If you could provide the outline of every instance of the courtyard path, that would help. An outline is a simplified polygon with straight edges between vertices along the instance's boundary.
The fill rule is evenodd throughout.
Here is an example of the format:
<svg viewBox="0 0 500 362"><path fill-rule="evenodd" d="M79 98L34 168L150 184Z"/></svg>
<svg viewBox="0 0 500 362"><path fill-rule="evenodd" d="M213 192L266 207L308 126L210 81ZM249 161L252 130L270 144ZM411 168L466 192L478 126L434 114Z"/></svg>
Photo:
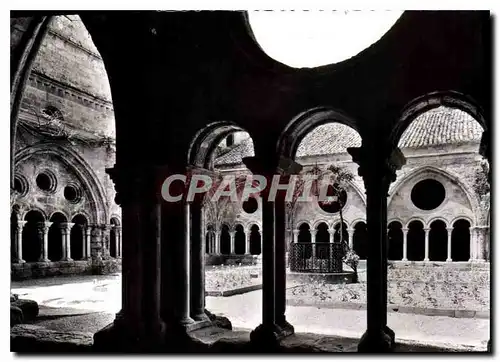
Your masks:
<svg viewBox="0 0 500 362"><path fill-rule="evenodd" d="M88 277L70 277L34 280L23 282L13 282L11 286L13 292L24 298L36 300L41 306L66 309L64 314L70 313L79 314L84 310L98 312L115 313L119 311L121 302L120 276L105 276L96 278L88 275ZM415 341L425 344L443 347L472 346L484 350L490 335L490 321L486 319L455 318L396 313L388 313L388 325L395 331L397 340ZM312 307L287 306L287 318L297 332L325 334L356 338L360 338L366 328L366 310L329 309ZM206 297L207 309L214 313L227 316L235 328L253 329L261 322L262 290L229 297ZM42 307L41 314L55 311L45 311Z"/></svg>

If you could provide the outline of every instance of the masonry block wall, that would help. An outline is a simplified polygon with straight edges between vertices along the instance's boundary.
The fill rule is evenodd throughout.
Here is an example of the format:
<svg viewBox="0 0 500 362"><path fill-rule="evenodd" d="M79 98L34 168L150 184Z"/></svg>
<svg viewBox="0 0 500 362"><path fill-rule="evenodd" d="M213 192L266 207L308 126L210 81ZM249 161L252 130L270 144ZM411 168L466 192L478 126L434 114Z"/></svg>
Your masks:
<svg viewBox="0 0 500 362"><path fill-rule="evenodd" d="M87 255L79 255L77 260L58 260L18 263L12 263L12 277L16 279L52 275L82 273L106 273L120 270L120 250L110 250L110 243L117 241L121 219L121 208L114 202L115 195L114 184L104 170L115 165L115 123L109 83L102 60L79 16L57 16L52 19L47 34L42 42L26 86L19 116L19 125L16 140L16 154L15 175L21 186L11 197L11 206L17 214L17 219L22 222L31 209L40 212L48 223L55 214L62 214L67 222L74 224L77 216L77 222L85 222L86 231L82 229L82 240L90 245L90 250L83 250ZM42 189L36 179L40 173L49 174L52 183L49 190ZM67 186L72 186L77 195L67 195ZM112 231L106 231L106 225L111 225Z"/></svg>

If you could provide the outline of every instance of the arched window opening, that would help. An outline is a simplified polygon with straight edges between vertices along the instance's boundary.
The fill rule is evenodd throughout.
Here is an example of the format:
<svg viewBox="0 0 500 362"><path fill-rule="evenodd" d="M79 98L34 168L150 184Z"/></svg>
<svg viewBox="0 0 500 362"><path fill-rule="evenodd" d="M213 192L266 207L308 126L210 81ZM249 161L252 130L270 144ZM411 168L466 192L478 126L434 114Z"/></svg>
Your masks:
<svg viewBox="0 0 500 362"><path fill-rule="evenodd" d="M250 253L253 255L260 255L261 253L261 236L260 231L258 225L254 225L251 227L250 232Z"/></svg>
<svg viewBox="0 0 500 362"><path fill-rule="evenodd" d="M448 233L446 229L446 224L441 220L436 220L430 224L429 239L429 261L446 261L447 257L447 251Z"/></svg>
<svg viewBox="0 0 500 362"><path fill-rule="evenodd" d="M360 259L365 260L367 259L367 250L368 246L367 243L368 239L366 223L361 221L357 223L354 227L353 242L353 248L356 253Z"/></svg>
<svg viewBox="0 0 500 362"><path fill-rule="evenodd" d="M22 238L22 245L23 259L27 262L37 262L43 257L42 253L43 237L43 229L45 226L44 222L45 222L43 215L39 211L32 210L27 213L25 217L26 224L23 229Z"/></svg>
<svg viewBox="0 0 500 362"><path fill-rule="evenodd" d="M119 220L116 218L112 218L110 221L111 227L112 225L110 232L110 256L116 258L119 256L118 252L119 246L120 248L119 241L119 233L120 231L118 230L120 223L119 225Z"/></svg>
<svg viewBox="0 0 500 362"><path fill-rule="evenodd" d="M63 245L64 241L63 234L67 231L62 229L66 227L67 219L63 214L59 213L54 213L50 219L52 223L49 229L48 236L48 256L49 260L54 261L58 261L62 260L65 256L63 252Z"/></svg>
<svg viewBox="0 0 500 362"><path fill-rule="evenodd" d="M321 223L317 226L316 241L316 258L323 259L329 259L330 251L330 234L328 230L328 225L325 223Z"/></svg>
<svg viewBox="0 0 500 362"><path fill-rule="evenodd" d="M407 244L407 256L408 260L413 261L423 261L425 257L425 233L423 225L421 221L415 220L408 225Z"/></svg>
<svg viewBox="0 0 500 362"><path fill-rule="evenodd" d="M231 238L228 226L224 224L221 229L220 244L221 242L220 249L221 254L225 255L229 255L230 254L230 250Z"/></svg>
<svg viewBox="0 0 500 362"><path fill-rule="evenodd" d="M345 222L343 223L342 224L342 238L339 236L341 236L340 229L340 223L337 223L334 227L335 232L334 233L334 242L337 243L338 243L342 241L348 242L348 235L347 226Z"/></svg>
<svg viewBox="0 0 500 362"><path fill-rule="evenodd" d="M88 223L86 217L80 214L77 215L72 218L73 227L71 229L70 239L71 249L71 258L74 260L83 260L88 255L89 251L86 250L86 230Z"/></svg>
<svg viewBox="0 0 500 362"><path fill-rule="evenodd" d="M18 225L18 219L16 211L11 213L10 223L11 229L10 227L11 235L10 233L11 245L11 263L14 263L18 261L17 250L17 239L18 235L17 231ZM21 242L21 240L18 241Z"/></svg>
<svg viewBox="0 0 500 362"><path fill-rule="evenodd" d="M207 230L205 238L205 250L206 254L210 255L214 254L216 250L215 249L216 236L214 228L211 224L207 228Z"/></svg>
<svg viewBox="0 0 500 362"><path fill-rule="evenodd" d="M244 255L245 253L245 242L246 242L245 238L245 234L243 226L241 224L237 224L235 230L235 254L240 255Z"/></svg>
<svg viewBox="0 0 500 362"><path fill-rule="evenodd" d="M403 259L403 235L402 226L400 222L394 221L388 225L388 260L392 260L394 261Z"/></svg>
<svg viewBox="0 0 500 362"><path fill-rule="evenodd" d="M471 239L470 230L470 222L464 219L461 219L456 221L453 225L452 238L452 244L451 253L453 261L467 261L471 259L470 246Z"/></svg>

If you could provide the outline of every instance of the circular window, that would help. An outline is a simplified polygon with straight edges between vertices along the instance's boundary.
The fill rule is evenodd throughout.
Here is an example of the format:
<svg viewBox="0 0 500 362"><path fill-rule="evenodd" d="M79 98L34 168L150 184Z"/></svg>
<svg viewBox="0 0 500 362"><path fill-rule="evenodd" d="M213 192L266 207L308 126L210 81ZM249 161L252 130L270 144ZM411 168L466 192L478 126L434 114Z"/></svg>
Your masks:
<svg viewBox="0 0 500 362"><path fill-rule="evenodd" d="M28 188L28 183L26 179L22 176L18 175L16 175L14 179L14 189L20 196L24 196L27 194Z"/></svg>
<svg viewBox="0 0 500 362"><path fill-rule="evenodd" d="M344 190L342 190L336 201L318 201L318 204L320 208L324 211L328 213L336 213L340 211L341 205L344 207L346 203L347 199L347 192ZM328 198L336 196L332 185L329 185L327 190L327 194L326 195Z"/></svg>
<svg viewBox="0 0 500 362"><path fill-rule="evenodd" d="M36 183L38 187L42 190L47 191L54 191L56 187L56 181L55 176L50 173L46 172L41 172L36 178Z"/></svg>
<svg viewBox="0 0 500 362"><path fill-rule="evenodd" d="M81 193L78 187L77 187L73 185L69 185L65 187L63 192L64 194L65 199L73 203L78 203L81 199Z"/></svg>
<svg viewBox="0 0 500 362"><path fill-rule="evenodd" d="M248 200L243 202L242 207L244 211L248 214L251 214L255 212L258 208L258 203L256 199L254 198L249 198Z"/></svg>
<svg viewBox="0 0 500 362"><path fill-rule="evenodd" d="M444 201L445 197L445 189L443 185L438 181L431 179L427 179L417 183L413 188L411 192L411 199L414 205L418 208L424 210L432 210L438 207Z"/></svg>

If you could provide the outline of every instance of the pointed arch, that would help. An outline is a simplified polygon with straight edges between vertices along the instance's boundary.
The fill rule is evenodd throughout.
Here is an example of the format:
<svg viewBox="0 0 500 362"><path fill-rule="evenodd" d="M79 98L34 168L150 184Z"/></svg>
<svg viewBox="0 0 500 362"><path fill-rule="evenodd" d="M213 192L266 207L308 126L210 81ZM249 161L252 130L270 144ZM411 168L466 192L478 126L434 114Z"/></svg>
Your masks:
<svg viewBox="0 0 500 362"><path fill-rule="evenodd" d="M15 165L20 163L37 154L51 155L55 156L58 160L74 173L79 180L89 196L89 202L92 213L88 219L93 223L105 223L108 218L108 211L106 205L106 194L104 189L92 168L78 153L69 146L63 146L54 142L40 142L20 150L15 157Z"/></svg>
<svg viewBox="0 0 500 362"><path fill-rule="evenodd" d="M477 198L474 194L469 191L470 188L462 182L459 178L448 171L443 170L438 168L434 166L424 166L410 172L401 179L392 184L392 186L389 191L388 206L391 206L392 200L395 194L408 182L422 174L427 173L433 173L445 178L456 184L462 190L468 201L472 212L476 218L478 217L479 207L479 202Z"/></svg>

